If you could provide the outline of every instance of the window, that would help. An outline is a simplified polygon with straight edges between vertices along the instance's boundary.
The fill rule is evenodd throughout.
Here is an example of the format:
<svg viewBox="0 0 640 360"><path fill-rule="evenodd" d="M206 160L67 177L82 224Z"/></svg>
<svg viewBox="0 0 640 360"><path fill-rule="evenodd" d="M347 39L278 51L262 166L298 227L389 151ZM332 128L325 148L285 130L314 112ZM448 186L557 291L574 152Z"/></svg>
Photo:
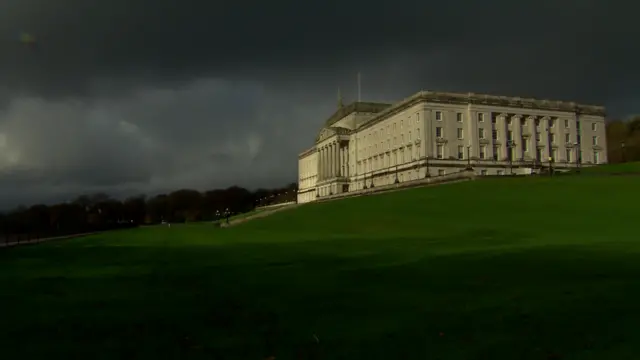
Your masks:
<svg viewBox="0 0 640 360"><path fill-rule="evenodd" d="M493 160L497 161L499 157L500 151L500 147L498 146L494 146L493 149Z"/></svg>
<svg viewBox="0 0 640 360"><path fill-rule="evenodd" d="M442 121L442 112L438 111L435 112L436 121Z"/></svg>
<svg viewBox="0 0 640 360"><path fill-rule="evenodd" d="M436 127L436 137L438 138L442 138L443 136L443 134L442 127Z"/></svg>
<svg viewBox="0 0 640 360"><path fill-rule="evenodd" d="M400 125L400 129L402 133L403 127L403 120L401 120Z"/></svg>
<svg viewBox="0 0 640 360"><path fill-rule="evenodd" d="M592 125L591 128L592 126L592 131L596 131L597 129L597 124L595 123L590 124Z"/></svg>
<svg viewBox="0 0 640 360"><path fill-rule="evenodd" d="M419 124L419 114L420 113L416 114L416 124Z"/></svg>
<svg viewBox="0 0 640 360"><path fill-rule="evenodd" d="M552 149L551 157L552 161L556 161L557 159L557 149Z"/></svg>
<svg viewBox="0 0 640 360"><path fill-rule="evenodd" d="M417 128L416 133L416 139L419 140L420 138L420 128Z"/></svg>
<svg viewBox="0 0 640 360"><path fill-rule="evenodd" d="M527 121L526 119L522 119L521 122L522 127L526 127L527 125Z"/></svg>
<svg viewBox="0 0 640 360"><path fill-rule="evenodd" d="M539 148L537 148L536 151L536 159L537 161L541 161L542 155L542 150Z"/></svg>
<svg viewBox="0 0 640 360"><path fill-rule="evenodd" d="M592 139L593 146L597 146L598 144L598 138L597 136L593 136Z"/></svg>
<svg viewBox="0 0 640 360"><path fill-rule="evenodd" d="M492 130L492 139L494 140L498 140L498 131L496 130Z"/></svg>
<svg viewBox="0 0 640 360"><path fill-rule="evenodd" d="M464 146L458 146L458 159L460 159L460 160L464 159Z"/></svg>
<svg viewBox="0 0 640 360"><path fill-rule="evenodd" d="M481 170L481 174L482 176L486 176L487 174L487 170Z"/></svg>
<svg viewBox="0 0 640 360"><path fill-rule="evenodd" d="M570 134L565 134L565 143L570 143Z"/></svg>
<svg viewBox="0 0 640 360"><path fill-rule="evenodd" d="M568 128L570 127L569 122L569 120L564 120L564 124L565 128L569 129Z"/></svg>
<svg viewBox="0 0 640 360"><path fill-rule="evenodd" d="M549 127L554 127L555 123L556 122L552 119L551 118L548 122Z"/></svg>
<svg viewBox="0 0 640 360"><path fill-rule="evenodd" d="M479 155L480 159L485 159L486 157L486 146L482 145L484 146L480 146L480 150Z"/></svg>
<svg viewBox="0 0 640 360"><path fill-rule="evenodd" d="M524 139L522 141L522 151L524 152L528 152L528 141Z"/></svg>
<svg viewBox="0 0 640 360"><path fill-rule="evenodd" d="M401 134L401 144L399 145L404 145L405 143L404 138L404 134Z"/></svg>
<svg viewBox="0 0 640 360"><path fill-rule="evenodd" d="M550 141L551 143L555 143L555 134L551 133L553 134L550 134Z"/></svg>
<svg viewBox="0 0 640 360"><path fill-rule="evenodd" d="M440 176L444 176L446 174L444 169L439 169L438 171L438 175Z"/></svg>
<svg viewBox="0 0 640 360"><path fill-rule="evenodd" d="M459 139L463 139L463 130L462 128L458 128L457 131L457 138Z"/></svg>
<svg viewBox="0 0 640 360"><path fill-rule="evenodd" d="M535 126L538 127L540 126L540 121L541 120L537 119L535 121Z"/></svg>
<svg viewBox="0 0 640 360"><path fill-rule="evenodd" d="M412 132L410 131L409 130L408 137L409 142L411 142L412 138Z"/></svg>
<svg viewBox="0 0 640 360"><path fill-rule="evenodd" d="M507 125L510 125L508 126L512 125L512 118L510 117L508 118L507 119Z"/></svg>
<svg viewBox="0 0 640 360"><path fill-rule="evenodd" d="M393 131L395 135L397 129L396 128L396 123L394 123L393 126Z"/></svg>
<svg viewBox="0 0 640 360"><path fill-rule="evenodd" d="M571 149L566 149L566 155L565 153L566 160L567 162L571 162L572 160L572 153Z"/></svg>
<svg viewBox="0 0 640 360"><path fill-rule="evenodd" d="M507 140L509 141L513 141L513 133L512 131L508 131L507 134Z"/></svg>
<svg viewBox="0 0 640 360"><path fill-rule="evenodd" d="M541 141L541 136L540 132L536 132L535 138L538 143Z"/></svg>
<svg viewBox="0 0 640 360"><path fill-rule="evenodd" d="M483 128L480 128L478 129L479 133L479 138L481 139L485 139L485 132Z"/></svg>
<svg viewBox="0 0 640 360"><path fill-rule="evenodd" d="M576 127L578 131L581 129L581 122L579 121L576 122Z"/></svg>
<svg viewBox="0 0 640 360"><path fill-rule="evenodd" d="M442 145L437 145L437 158L439 159L443 159L444 157L444 146Z"/></svg>
<svg viewBox="0 0 640 360"><path fill-rule="evenodd" d="M593 153L593 161L596 165L597 164L600 162L599 159L599 152L595 151Z"/></svg>
<svg viewBox="0 0 640 360"><path fill-rule="evenodd" d="M479 123L480 122L484 122L484 115L483 113L478 113L477 115Z"/></svg>
<svg viewBox="0 0 640 360"><path fill-rule="evenodd" d="M497 120L495 117L492 117L492 124L496 124Z"/></svg>
<svg viewBox="0 0 640 360"><path fill-rule="evenodd" d="M457 122L461 122L459 123L463 122L463 114L461 113L457 113L456 116Z"/></svg>

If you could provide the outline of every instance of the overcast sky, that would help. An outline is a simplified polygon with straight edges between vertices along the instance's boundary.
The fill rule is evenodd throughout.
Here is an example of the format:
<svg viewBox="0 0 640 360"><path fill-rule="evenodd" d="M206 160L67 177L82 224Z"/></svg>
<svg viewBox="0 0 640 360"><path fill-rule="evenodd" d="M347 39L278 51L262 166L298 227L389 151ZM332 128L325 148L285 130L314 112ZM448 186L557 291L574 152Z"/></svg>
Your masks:
<svg viewBox="0 0 640 360"><path fill-rule="evenodd" d="M69 0L1 0L0 5L0 208L70 199L81 193L104 191L116 196L187 188L208 189L236 184L248 187L284 185L297 179L297 154L309 146L326 118L335 110L337 87L341 87L346 103L356 98L358 70L362 72L362 100L397 101L422 89L489 93L577 101L608 106L609 117L624 117L639 110L640 27L636 25L638 5L628 0L485 0L305 1ZM23 31L37 37L37 47L24 46L18 39Z"/></svg>

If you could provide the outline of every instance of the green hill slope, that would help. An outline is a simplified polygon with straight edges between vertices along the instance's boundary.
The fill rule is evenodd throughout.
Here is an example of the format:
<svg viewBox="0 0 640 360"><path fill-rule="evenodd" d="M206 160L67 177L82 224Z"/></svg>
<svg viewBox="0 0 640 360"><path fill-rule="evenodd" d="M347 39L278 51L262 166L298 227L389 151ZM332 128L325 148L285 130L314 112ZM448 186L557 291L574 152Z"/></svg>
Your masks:
<svg viewBox="0 0 640 360"><path fill-rule="evenodd" d="M609 164L587 167L581 169L581 173L588 174L631 174L640 175L640 162L626 162L628 163Z"/></svg>
<svg viewBox="0 0 640 360"><path fill-rule="evenodd" d="M6 309L0 329L0 354L4 358L78 357L84 354L99 354L101 358L165 359L168 354L183 359L260 359L273 354L278 359L394 359L550 359L634 359L638 353L640 282L640 244L636 229L636 208L640 200L635 177L492 178L491 179L306 205L223 230L203 225L146 228L15 249L0 253L0 307Z"/></svg>

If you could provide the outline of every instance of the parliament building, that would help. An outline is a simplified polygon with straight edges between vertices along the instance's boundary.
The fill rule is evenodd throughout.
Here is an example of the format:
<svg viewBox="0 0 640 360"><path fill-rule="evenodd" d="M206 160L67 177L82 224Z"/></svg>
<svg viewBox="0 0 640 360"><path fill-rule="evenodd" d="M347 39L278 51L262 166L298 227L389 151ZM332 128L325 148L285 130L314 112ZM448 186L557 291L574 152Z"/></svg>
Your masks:
<svg viewBox="0 0 640 360"><path fill-rule="evenodd" d="M313 146L298 156L299 176L298 203L309 202L327 196L422 178L449 174L470 168L479 175L531 174L545 168L552 168L561 171L576 167L607 163L604 111L604 107L557 101L474 94L423 91L395 104L355 102L345 106L339 101L338 109L327 121L319 133Z"/></svg>

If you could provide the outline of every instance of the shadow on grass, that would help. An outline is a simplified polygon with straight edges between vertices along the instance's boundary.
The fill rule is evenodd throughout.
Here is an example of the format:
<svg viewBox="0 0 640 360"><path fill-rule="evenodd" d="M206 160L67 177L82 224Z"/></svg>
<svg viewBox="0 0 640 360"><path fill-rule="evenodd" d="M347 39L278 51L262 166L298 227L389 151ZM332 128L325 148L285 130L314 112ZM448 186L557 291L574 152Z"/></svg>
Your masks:
<svg viewBox="0 0 640 360"><path fill-rule="evenodd" d="M0 308L5 310L0 331L0 357L9 359L57 357L121 358L260 359L273 354L278 359L445 359L544 359L556 354L564 359L606 358L617 351L617 358L632 358L639 349L631 341L639 335L640 264L634 254L605 248L565 246L517 247L527 241L516 234L502 234L485 229L475 233L448 238L418 238L330 240L287 244L245 243L222 246L32 247L0 254Z"/></svg>

